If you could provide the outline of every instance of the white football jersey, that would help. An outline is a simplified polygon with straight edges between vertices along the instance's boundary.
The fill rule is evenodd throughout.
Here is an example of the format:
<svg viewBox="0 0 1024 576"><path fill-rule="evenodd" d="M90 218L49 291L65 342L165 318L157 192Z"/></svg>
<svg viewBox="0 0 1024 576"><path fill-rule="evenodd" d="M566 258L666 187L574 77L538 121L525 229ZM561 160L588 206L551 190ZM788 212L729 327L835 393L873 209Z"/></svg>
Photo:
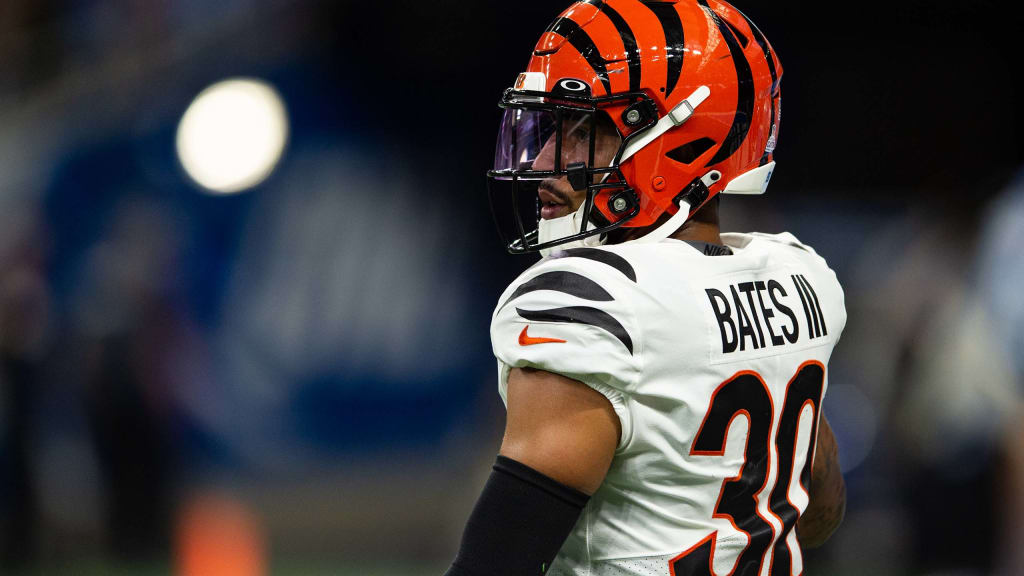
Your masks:
<svg viewBox="0 0 1024 576"><path fill-rule="evenodd" d="M501 296L492 319L491 338L499 369L499 390L504 401L511 367L533 367L579 380L607 397L621 421L621 440L604 482L590 500L547 575L631 576L801 575L802 559L795 532L796 521L809 502L807 491L822 399L827 386L826 364L846 322L842 288L823 259L788 233L773 235L753 233L720 235L733 254L710 256L682 240L571 249L556 253L525 271Z"/></svg>

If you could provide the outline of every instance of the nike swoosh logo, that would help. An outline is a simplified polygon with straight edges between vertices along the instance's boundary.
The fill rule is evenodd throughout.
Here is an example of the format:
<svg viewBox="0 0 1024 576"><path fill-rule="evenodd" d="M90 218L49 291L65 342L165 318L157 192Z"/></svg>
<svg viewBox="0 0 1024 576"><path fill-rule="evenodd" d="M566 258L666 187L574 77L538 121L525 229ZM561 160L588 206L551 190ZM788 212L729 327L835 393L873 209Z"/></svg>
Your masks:
<svg viewBox="0 0 1024 576"><path fill-rule="evenodd" d="M545 343L565 343L566 341L561 339L540 337L530 337L527 332L529 327L528 324L522 331L519 336L518 341L521 346L526 346Z"/></svg>

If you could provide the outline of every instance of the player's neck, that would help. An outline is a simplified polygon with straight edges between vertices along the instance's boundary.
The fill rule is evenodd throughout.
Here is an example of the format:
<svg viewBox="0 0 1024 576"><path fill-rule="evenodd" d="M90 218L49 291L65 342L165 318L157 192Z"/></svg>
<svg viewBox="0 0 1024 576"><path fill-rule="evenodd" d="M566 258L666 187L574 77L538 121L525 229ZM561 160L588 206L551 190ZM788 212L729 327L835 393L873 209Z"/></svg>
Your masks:
<svg viewBox="0 0 1024 576"><path fill-rule="evenodd" d="M721 245L719 218L719 198L717 197L709 201L681 227L669 237L678 240L703 242L712 244Z"/></svg>
<svg viewBox="0 0 1024 576"><path fill-rule="evenodd" d="M717 222L707 222L690 220L669 237L678 240L703 242L711 244L721 245L720 229Z"/></svg>

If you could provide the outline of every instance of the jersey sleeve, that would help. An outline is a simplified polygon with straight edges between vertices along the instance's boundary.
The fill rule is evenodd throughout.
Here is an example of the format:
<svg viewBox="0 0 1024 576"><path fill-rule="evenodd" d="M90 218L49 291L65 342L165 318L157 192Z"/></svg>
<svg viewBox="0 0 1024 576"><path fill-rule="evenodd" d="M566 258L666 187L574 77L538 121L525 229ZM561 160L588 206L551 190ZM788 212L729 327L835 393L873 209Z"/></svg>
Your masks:
<svg viewBox="0 0 1024 576"><path fill-rule="evenodd" d="M636 290L635 282L611 268L605 272L601 264L581 263L565 259L543 262L527 271L508 288L499 301L492 319L491 332L492 347L498 361L499 391L505 401L509 371L513 368L530 367L558 374L582 382L608 398L619 417L622 428L621 448L629 440L631 428L628 399L639 379L642 347L641 335L630 300L631 292Z"/></svg>

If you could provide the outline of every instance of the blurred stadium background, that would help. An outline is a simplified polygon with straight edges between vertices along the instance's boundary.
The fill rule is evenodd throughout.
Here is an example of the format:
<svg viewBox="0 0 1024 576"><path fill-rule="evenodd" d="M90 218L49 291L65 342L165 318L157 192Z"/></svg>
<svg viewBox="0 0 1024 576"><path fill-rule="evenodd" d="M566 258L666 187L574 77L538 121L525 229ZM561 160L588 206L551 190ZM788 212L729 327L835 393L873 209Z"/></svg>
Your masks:
<svg viewBox="0 0 1024 576"><path fill-rule="evenodd" d="M488 338L490 309L503 287L533 260L507 256L492 229L484 186L499 116L496 101L524 65L537 36L567 2L434 2L5 0L0 7L0 574L347 574L371 576L437 575L443 572L500 441L503 419ZM738 3L772 41L784 64L784 116L776 177L766 198L724 200L725 230L791 231L828 258L846 288L850 322L834 358L826 410L839 439L850 496L846 521L827 546L808 554L808 575L1024 575L1024 297L1024 182L1014 176L1024 163L1018 38L1024 29L998 2L913 1L891 4Z"/></svg>

